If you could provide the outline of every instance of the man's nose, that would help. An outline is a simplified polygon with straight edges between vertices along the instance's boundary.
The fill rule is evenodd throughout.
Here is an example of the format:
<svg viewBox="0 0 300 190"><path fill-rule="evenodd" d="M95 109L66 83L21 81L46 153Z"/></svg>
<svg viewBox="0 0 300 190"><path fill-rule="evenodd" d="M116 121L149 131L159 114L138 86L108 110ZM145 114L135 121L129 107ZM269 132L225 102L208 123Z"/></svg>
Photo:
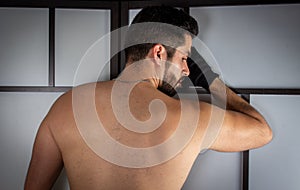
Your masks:
<svg viewBox="0 0 300 190"><path fill-rule="evenodd" d="M187 62L188 61L184 61L183 68L182 69L183 73L185 76L189 76L190 72Z"/></svg>

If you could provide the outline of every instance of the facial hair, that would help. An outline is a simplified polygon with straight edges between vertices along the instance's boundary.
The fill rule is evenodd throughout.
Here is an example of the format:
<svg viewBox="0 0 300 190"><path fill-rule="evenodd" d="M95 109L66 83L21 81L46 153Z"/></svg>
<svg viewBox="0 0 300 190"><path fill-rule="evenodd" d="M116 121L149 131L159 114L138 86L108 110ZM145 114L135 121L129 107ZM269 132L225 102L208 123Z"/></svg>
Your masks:
<svg viewBox="0 0 300 190"><path fill-rule="evenodd" d="M164 73L162 84L158 87L158 91L159 90L167 95L171 97L175 96L177 93L176 89L174 88L176 87L178 83L182 81L183 77L182 76L179 80L175 77L176 76L169 71L168 70L170 69L166 69ZM169 84L173 82L175 84Z"/></svg>

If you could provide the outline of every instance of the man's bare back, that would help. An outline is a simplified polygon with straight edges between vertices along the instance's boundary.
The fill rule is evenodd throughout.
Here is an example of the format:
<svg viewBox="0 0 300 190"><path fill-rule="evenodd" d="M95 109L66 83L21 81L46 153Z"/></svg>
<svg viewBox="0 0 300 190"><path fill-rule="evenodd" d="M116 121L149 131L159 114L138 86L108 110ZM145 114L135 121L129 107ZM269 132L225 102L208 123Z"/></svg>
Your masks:
<svg viewBox="0 0 300 190"><path fill-rule="evenodd" d="M187 146L177 155L172 159L166 162L152 167L142 168L127 168L113 164L103 159L90 149L79 132L74 118L72 106L72 92L68 92L58 100L50 112L45 124L48 128L62 155L65 169L72 189L180 189L185 181L191 168L193 163L200 152L201 134L198 130ZM131 147L144 148L153 146L161 143L168 139L174 132L177 128L180 116L180 103L177 99L171 98L160 92L147 82L141 82L132 90L130 98L130 107L134 116L140 120L146 120L150 118L149 107L149 103L155 99L160 99L165 103L168 109L167 116L162 126L152 133L140 134L125 129L116 119L113 112L111 102L111 93L112 87L115 81L98 83L95 93L95 101L98 115L104 126L106 131L115 139L121 143ZM94 90L92 84L79 87L75 90L82 98L82 105L87 101L85 95ZM191 104L191 111L193 111L193 104Z"/></svg>
<svg viewBox="0 0 300 190"><path fill-rule="evenodd" d="M202 63L206 75L197 66L190 70L188 65L192 47L192 34L176 29L166 30L165 26L158 26L147 23L142 27L134 27L132 36L127 39L136 40L138 36L143 40L148 36L156 40L152 46L145 44L127 49L127 60L125 68L116 80L104 82L92 83L76 87L59 98L53 106L42 123L36 137L31 160L25 184L25 189L50 189L64 166L72 189L159 189L174 190L182 187L196 158L202 149L210 149L218 151L241 151L260 147L272 140L272 132L262 115L258 112L247 102L230 90L212 71L206 63ZM173 24L187 26L193 35L197 35L198 31L196 21L184 12L170 7L151 7L143 9L135 18L133 22L157 21L155 22L177 21ZM191 99L180 98L176 99L171 97L191 71L191 81L197 85L202 86L210 92L216 101L225 103L222 108L198 100L197 92L192 94L197 98ZM158 41L166 42L167 46L177 48L172 51ZM170 44L177 41L181 43Z"/></svg>

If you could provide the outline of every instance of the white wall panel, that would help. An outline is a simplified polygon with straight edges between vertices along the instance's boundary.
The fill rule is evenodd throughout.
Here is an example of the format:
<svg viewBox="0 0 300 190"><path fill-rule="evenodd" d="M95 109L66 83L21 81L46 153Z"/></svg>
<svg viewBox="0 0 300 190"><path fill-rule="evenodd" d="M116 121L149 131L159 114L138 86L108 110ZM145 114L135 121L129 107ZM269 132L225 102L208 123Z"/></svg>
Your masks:
<svg viewBox="0 0 300 190"><path fill-rule="evenodd" d="M299 122L300 124L300 95L296 96L289 95L281 96L251 95L251 104L263 113L273 130L274 136L273 140L268 145L258 149L250 151L250 190L267 190L265 189L279 190L285 189L292 190L298 190L300 186L300 167L299 163L300 157L300 148L299 150L300 140L299 136L300 132Z"/></svg>
<svg viewBox="0 0 300 190"><path fill-rule="evenodd" d="M129 25L133 20L134 18L138 13L141 9L131 9L129 12Z"/></svg>
<svg viewBox="0 0 300 190"><path fill-rule="evenodd" d="M300 5L266 5L264 6L250 6L216 7L199 7L191 8L190 14L197 19L200 26L200 32L199 37L210 49L217 60L224 78L227 83L234 87L253 87L258 88L262 87L277 88L300 88L300 56L299 52L300 46Z"/></svg>
<svg viewBox="0 0 300 190"><path fill-rule="evenodd" d="M48 85L48 9L30 8L0 8L0 85L5 86L22 86L20 85L31 86Z"/></svg>
<svg viewBox="0 0 300 190"><path fill-rule="evenodd" d="M56 86L73 86L73 81L82 59L87 60L86 53L90 47L94 53L88 57L88 61L83 63L88 65L81 75L80 81L77 80L77 85L80 83L95 82L94 78L101 74L97 71L102 70L104 75L101 78L102 80L109 79L109 63L105 62L109 60L110 52L110 42L108 37L104 38L103 37L110 32L110 10L96 10L74 9L56 9L55 42L55 47L56 63L55 67L56 75ZM102 69L103 68L106 63L106 67Z"/></svg>
<svg viewBox="0 0 300 190"><path fill-rule="evenodd" d="M241 188L240 182L241 170L240 165L241 157L241 153L224 153L212 151L207 151L204 153L199 155L196 161L193 166L188 178L182 190L196 190L200 189L207 190L240 190Z"/></svg>
<svg viewBox="0 0 300 190"><path fill-rule="evenodd" d="M0 92L0 150L1 154L0 159L1 159L0 166L0 179L1 189L23 189L26 174L31 156L32 148L36 133L39 126L45 115L46 115L52 104L61 93L8 93ZM58 184L61 186L62 183Z"/></svg>

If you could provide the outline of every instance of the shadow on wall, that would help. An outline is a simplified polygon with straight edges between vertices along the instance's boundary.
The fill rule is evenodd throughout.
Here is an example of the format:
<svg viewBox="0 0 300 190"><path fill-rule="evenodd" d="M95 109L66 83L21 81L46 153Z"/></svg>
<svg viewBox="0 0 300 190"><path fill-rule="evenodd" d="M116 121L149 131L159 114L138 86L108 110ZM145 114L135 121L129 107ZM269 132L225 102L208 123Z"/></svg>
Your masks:
<svg viewBox="0 0 300 190"><path fill-rule="evenodd" d="M63 169L61 173L53 187L52 190L68 190L70 189L66 173L64 169Z"/></svg>

